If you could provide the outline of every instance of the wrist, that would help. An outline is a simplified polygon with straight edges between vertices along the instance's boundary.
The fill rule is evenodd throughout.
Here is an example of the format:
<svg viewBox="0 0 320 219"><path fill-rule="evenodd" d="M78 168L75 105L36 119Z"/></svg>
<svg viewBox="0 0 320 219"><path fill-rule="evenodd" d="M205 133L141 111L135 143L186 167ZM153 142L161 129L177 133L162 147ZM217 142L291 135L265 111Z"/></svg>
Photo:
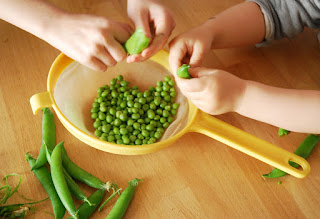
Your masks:
<svg viewBox="0 0 320 219"><path fill-rule="evenodd" d="M245 104L246 94L247 94L249 89L250 89L251 83L250 81L241 79L239 86L239 87L235 93L236 93L236 97L234 103L234 107L233 112L239 113L239 114L243 115L244 108Z"/></svg>
<svg viewBox="0 0 320 219"><path fill-rule="evenodd" d="M211 17L213 18L210 18L202 24L200 25L204 31L202 32L207 34L211 41L210 49L213 49L214 48L213 41L214 43L214 39L217 33L216 34L215 23L215 17Z"/></svg>

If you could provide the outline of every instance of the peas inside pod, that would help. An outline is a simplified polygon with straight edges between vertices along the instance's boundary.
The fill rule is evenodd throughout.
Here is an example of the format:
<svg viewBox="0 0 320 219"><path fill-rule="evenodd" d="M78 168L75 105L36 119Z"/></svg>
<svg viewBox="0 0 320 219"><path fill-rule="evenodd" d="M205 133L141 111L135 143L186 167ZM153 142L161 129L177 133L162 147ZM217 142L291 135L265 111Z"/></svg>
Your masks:
<svg viewBox="0 0 320 219"><path fill-rule="evenodd" d="M94 134L102 140L117 144L134 145L152 144L161 138L165 130L173 122L176 115L179 104L175 102L176 92L174 87L175 83L173 79L168 76L164 76L164 81L158 81L156 87L151 87L147 90L143 92L136 86L129 87L130 82L125 80L121 74L111 80L110 85L106 85L98 89L98 95L95 99L91 109L91 117L94 121L93 126L95 130Z"/></svg>

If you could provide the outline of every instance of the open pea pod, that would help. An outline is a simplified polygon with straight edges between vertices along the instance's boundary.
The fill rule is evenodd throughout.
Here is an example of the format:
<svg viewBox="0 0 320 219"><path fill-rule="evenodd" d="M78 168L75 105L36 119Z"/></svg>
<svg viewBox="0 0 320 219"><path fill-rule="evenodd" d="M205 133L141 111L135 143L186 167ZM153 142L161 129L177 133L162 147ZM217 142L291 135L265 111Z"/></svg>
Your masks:
<svg viewBox="0 0 320 219"><path fill-rule="evenodd" d="M138 27L131 37L128 39L124 45L124 47L128 53L129 54L131 55L140 53L149 46L150 39L145 36L142 28Z"/></svg>

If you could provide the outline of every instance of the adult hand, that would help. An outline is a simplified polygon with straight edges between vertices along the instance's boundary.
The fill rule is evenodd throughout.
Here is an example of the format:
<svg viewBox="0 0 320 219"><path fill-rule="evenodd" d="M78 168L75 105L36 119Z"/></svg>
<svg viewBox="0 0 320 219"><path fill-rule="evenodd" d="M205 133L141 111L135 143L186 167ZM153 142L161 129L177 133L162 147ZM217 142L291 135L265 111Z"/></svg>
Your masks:
<svg viewBox="0 0 320 219"><path fill-rule="evenodd" d="M51 25L48 27L43 39L71 58L86 66L98 71L105 71L108 67L113 66L117 63L125 59L127 55L122 45L130 37L132 30L129 25L111 20L107 18L93 15L77 14L63 13L63 14L54 19Z"/></svg>
<svg viewBox="0 0 320 219"><path fill-rule="evenodd" d="M139 27L143 28L145 36L151 39L149 47L144 50L139 54L127 56L127 63L143 61L149 58L163 48L175 26L175 22L172 13L166 8L156 0L128 0L127 5L127 9L128 15L134 24L135 28Z"/></svg>

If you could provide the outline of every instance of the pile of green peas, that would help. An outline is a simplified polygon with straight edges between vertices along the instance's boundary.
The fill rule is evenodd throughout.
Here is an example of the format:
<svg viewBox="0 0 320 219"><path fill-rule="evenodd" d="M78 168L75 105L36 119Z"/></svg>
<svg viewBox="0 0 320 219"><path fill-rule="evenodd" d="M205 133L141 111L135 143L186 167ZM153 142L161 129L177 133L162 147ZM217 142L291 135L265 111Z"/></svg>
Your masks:
<svg viewBox="0 0 320 219"><path fill-rule="evenodd" d="M98 89L98 95L95 99L91 111L91 117L94 121L93 126L95 130L94 134L102 140L118 144L133 145L137 145L150 144L154 143L161 138L165 130L173 122L180 104L175 103L176 92L174 87L175 83L173 79L168 76L164 76L164 81L157 81L157 87L151 87L147 90L143 92L139 90L137 86L128 87L130 82L124 80L123 75L119 75L110 81L110 85L106 85Z"/></svg>

